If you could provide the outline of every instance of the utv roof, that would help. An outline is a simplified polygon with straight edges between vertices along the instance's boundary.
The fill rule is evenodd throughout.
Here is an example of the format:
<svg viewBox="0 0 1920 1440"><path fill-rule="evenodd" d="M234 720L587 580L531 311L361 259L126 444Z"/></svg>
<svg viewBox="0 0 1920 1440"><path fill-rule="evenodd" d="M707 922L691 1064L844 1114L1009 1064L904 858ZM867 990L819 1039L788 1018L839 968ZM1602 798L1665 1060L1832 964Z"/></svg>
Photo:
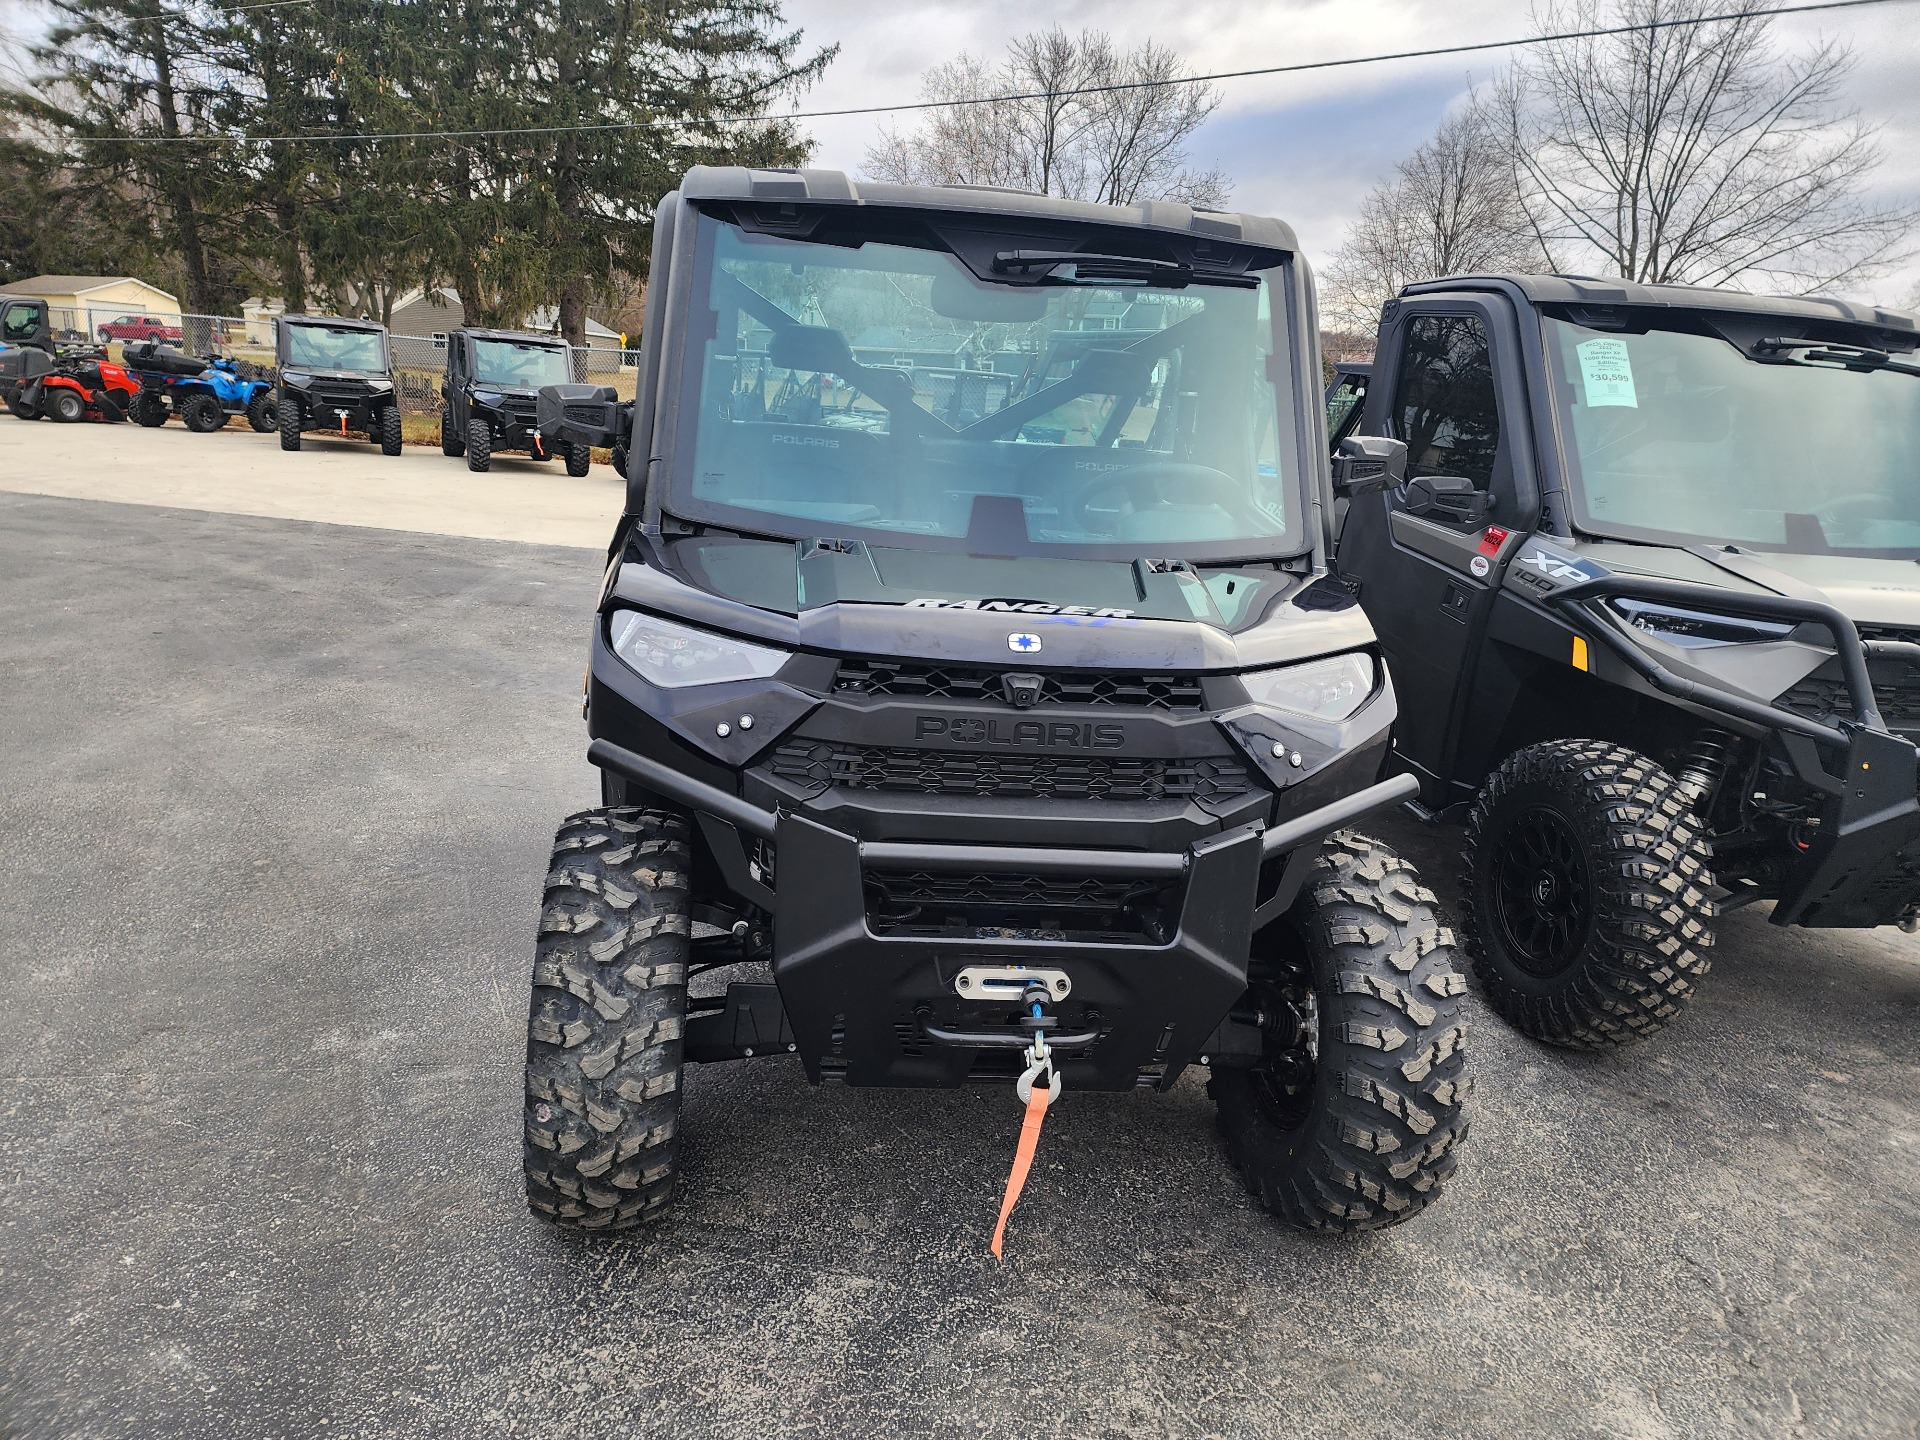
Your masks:
<svg viewBox="0 0 1920 1440"><path fill-rule="evenodd" d="M1463 275L1423 281L1402 288L1404 298L1444 291L1500 289L1516 290L1531 303L1598 306L1629 306L1789 317L1851 324L1914 334L1920 327L1913 314L1834 298L1760 295L1726 289L1666 284L1645 284L1622 279L1565 275Z"/></svg>
<svg viewBox="0 0 1920 1440"><path fill-rule="evenodd" d="M1269 217L1197 209L1176 201L1146 201L1124 206L1110 206L994 187L905 185L855 180L842 172L812 169L774 170L701 166L688 170L679 187L683 199L751 202L761 204L805 203L883 209L915 209L989 217L1016 217L1157 230L1294 252L1299 248L1292 228Z"/></svg>
<svg viewBox="0 0 1920 1440"><path fill-rule="evenodd" d="M562 337L555 335L476 327L461 326L449 333L463 334L472 338L530 344L547 348L563 348L566 343Z"/></svg>
<svg viewBox="0 0 1920 1440"><path fill-rule="evenodd" d="M353 329L380 332L387 328L379 322L353 318L319 315L296 314L277 317L286 323L323 325L337 329Z"/></svg>

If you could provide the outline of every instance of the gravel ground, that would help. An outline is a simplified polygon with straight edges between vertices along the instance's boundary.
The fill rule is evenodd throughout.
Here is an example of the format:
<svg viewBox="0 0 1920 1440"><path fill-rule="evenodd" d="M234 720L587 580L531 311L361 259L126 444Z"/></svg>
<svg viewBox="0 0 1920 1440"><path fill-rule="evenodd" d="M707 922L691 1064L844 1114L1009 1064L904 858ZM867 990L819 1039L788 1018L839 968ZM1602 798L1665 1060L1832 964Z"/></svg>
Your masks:
<svg viewBox="0 0 1920 1440"><path fill-rule="evenodd" d="M1752 909L1728 918L1711 977L1685 1023L1637 1051L1588 1058L1540 1049L1473 1008L1479 1089L1460 1176L1434 1210L1395 1232L1330 1242L1272 1224L1230 1177L1196 1076L1163 1097L1068 1095L1053 1114L1001 1268L984 1253L1019 1114L1007 1093L810 1090L788 1059L695 1069L688 1082L683 1196L671 1220L643 1236L583 1242L534 1223L518 1194L519 1050L538 884L554 822L597 796L577 707L587 614L601 569L592 551L0 493L0 1066L0 1436L859 1436L1879 1436L1920 1432L1920 943L1901 934L1777 931ZM1454 835L1385 824L1449 901Z"/></svg>

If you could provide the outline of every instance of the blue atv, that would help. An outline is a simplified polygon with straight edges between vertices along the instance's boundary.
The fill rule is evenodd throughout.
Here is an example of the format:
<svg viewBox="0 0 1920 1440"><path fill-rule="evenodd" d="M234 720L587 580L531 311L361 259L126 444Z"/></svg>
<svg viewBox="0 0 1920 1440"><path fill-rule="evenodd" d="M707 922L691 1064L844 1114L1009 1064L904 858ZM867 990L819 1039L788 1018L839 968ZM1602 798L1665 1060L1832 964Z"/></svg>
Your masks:
<svg viewBox="0 0 1920 1440"><path fill-rule="evenodd" d="M209 433L223 427L230 416L243 415L255 432L269 433L278 429L276 393L269 382L242 376L237 362L225 356L199 360L159 341L146 341L126 345L123 362L141 387L129 406L129 419L152 429L164 425L170 413L179 415L189 432Z"/></svg>

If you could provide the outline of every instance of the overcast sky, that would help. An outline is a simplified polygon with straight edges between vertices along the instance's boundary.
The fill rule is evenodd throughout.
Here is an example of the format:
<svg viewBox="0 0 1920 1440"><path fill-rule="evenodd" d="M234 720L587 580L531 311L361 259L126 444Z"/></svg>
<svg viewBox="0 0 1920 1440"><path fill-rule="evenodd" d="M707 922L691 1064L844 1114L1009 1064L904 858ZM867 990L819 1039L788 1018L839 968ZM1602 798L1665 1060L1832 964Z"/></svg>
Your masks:
<svg viewBox="0 0 1920 1440"><path fill-rule="evenodd" d="M920 73L963 50L998 57L1008 36L1059 25L1104 29L1125 45L1152 38L1177 50L1195 71L1211 72L1507 38L1530 31L1530 7L1512 0L1093 0L785 0L786 16L817 44L839 42L840 56L802 108L830 108L918 98ZM1438 60L1393 62L1321 73L1224 82L1220 109L1194 139L1191 158L1202 168L1217 164L1232 178L1234 209L1276 215L1294 226L1310 259L1320 264L1337 245L1363 194L1433 130L1450 105L1502 67L1502 52ZM1783 47L1840 37L1857 53L1847 101L1883 129L1875 188L1885 199L1907 206L1920 197L1920 2L1902 0L1882 6L1779 20L1774 27ZM819 165L856 171L884 116L810 122ZM1913 300L1920 264L1870 285L1872 299L1905 305Z"/></svg>

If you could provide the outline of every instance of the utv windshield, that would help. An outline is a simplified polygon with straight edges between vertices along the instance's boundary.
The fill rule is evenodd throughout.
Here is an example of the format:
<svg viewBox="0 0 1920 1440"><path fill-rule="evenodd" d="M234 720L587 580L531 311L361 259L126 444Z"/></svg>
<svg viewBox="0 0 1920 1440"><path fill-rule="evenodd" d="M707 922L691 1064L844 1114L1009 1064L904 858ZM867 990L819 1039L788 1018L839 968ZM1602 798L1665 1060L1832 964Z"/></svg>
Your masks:
<svg viewBox="0 0 1920 1440"><path fill-rule="evenodd" d="M1807 347L1754 354L1717 335L1656 328L1639 335L1602 332L1550 317L1545 324L1580 521L1585 529L1670 543L1725 542L1800 553L1844 552L1920 557L1920 377L1846 351Z"/></svg>
<svg viewBox="0 0 1920 1440"><path fill-rule="evenodd" d="M476 339L474 343L474 379L480 383L519 388L537 388L548 385L570 383L571 377L567 352L562 348L515 341Z"/></svg>
<svg viewBox="0 0 1920 1440"><path fill-rule="evenodd" d="M1305 548L1285 316L1284 268L1179 285L1178 265L1134 261L1069 269L1063 282L1016 285L985 280L937 242L827 244L763 236L711 219L702 225L691 328L709 337L688 360L679 423L695 427L690 448L682 439L672 508L690 516L793 537L874 530L891 545L912 534L930 547L1037 546L1154 557L1286 554ZM1056 271L1010 242L992 263Z"/></svg>
<svg viewBox="0 0 1920 1440"><path fill-rule="evenodd" d="M384 337L377 331L302 324L286 326L287 352L283 364L292 367L384 374L387 370Z"/></svg>

